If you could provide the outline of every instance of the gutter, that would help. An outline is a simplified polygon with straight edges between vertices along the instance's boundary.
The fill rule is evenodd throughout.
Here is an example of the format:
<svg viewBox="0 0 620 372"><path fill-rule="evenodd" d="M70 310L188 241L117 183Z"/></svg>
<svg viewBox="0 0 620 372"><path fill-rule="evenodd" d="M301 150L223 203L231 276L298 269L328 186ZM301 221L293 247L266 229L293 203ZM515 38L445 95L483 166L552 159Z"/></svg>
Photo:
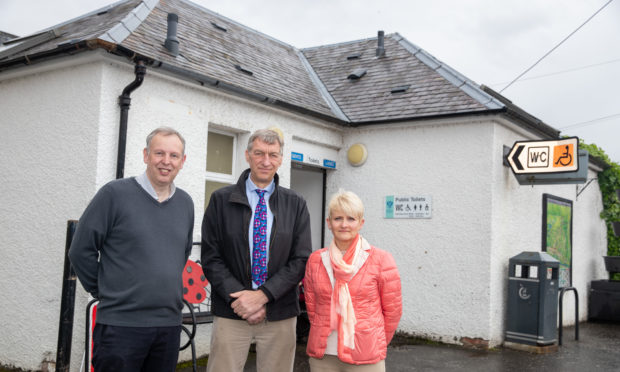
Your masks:
<svg viewBox="0 0 620 372"><path fill-rule="evenodd" d="M479 87L485 92L500 101L506 108L506 114L510 117L516 119L517 123L523 127L542 136L544 138L556 139L560 137L560 131L552 127L530 114L513 103L507 98L485 85Z"/></svg>
<svg viewBox="0 0 620 372"><path fill-rule="evenodd" d="M501 109L487 110L473 111L442 114L434 114L423 116L396 118L381 120L373 120L350 123L350 126L355 127L384 124L389 124L420 121L459 117L476 116L481 116L501 114L506 112L506 108L499 108Z"/></svg>
<svg viewBox="0 0 620 372"><path fill-rule="evenodd" d="M57 58L65 54L70 55L97 49L103 49L108 52L126 57L130 59L134 59L139 56L135 52L116 44L99 39L92 39L90 40L72 40L58 45L57 48L33 54L27 54L3 61L0 58L0 73L12 68L18 68L24 65L29 66L38 63L44 62L51 59Z"/></svg>
<svg viewBox="0 0 620 372"><path fill-rule="evenodd" d="M206 86L219 89L229 94L261 103L268 104L299 113L312 116L320 119L344 126L348 126L352 125L349 121L324 114L277 99L236 86L208 76L191 71L160 61L153 61L152 68L156 68L180 78L192 82L197 83L202 86Z"/></svg>

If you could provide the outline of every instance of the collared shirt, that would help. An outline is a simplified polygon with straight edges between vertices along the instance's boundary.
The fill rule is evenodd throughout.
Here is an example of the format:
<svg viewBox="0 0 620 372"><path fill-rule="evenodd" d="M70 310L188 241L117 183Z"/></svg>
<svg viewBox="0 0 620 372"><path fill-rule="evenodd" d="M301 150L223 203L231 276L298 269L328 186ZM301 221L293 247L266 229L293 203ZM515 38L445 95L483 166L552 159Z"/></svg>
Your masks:
<svg viewBox="0 0 620 372"><path fill-rule="evenodd" d="M267 266L269 261L269 248L270 236L273 223L273 214L270 209L269 200L275 189L275 184L273 180L265 189L264 197L267 208L267 249L266 253L267 259ZM249 175L246 181L246 193L250 207L252 208L252 216L250 221L254 221L255 211L259 198L259 197L255 190L259 189L252 181ZM251 222L249 228L248 235L250 254L251 258L254 246L253 241L253 223ZM253 281L252 283L253 289L257 289L258 287Z"/></svg>
<svg viewBox="0 0 620 372"><path fill-rule="evenodd" d="M159 200L158 196L146 174L146 171L140 175L135 177L136 180L141 187L150 195L156 200ZM174 195L176 188L173 182L170 185L170 193L167 199L165 200L168 200Z"/></svg>

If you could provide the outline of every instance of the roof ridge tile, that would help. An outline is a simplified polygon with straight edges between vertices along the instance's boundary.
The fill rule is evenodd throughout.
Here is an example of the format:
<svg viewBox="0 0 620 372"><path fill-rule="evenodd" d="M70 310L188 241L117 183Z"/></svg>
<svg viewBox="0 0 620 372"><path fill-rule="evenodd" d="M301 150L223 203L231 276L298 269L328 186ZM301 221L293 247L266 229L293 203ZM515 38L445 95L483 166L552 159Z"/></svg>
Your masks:
<svg viewBox="0 0 620 372"><path fill-rule="evenodd" d="M160 0L143 0L116 25L100 36L99 39L110 42L119 43L123 41L135 31L157 5Z"/></svg>

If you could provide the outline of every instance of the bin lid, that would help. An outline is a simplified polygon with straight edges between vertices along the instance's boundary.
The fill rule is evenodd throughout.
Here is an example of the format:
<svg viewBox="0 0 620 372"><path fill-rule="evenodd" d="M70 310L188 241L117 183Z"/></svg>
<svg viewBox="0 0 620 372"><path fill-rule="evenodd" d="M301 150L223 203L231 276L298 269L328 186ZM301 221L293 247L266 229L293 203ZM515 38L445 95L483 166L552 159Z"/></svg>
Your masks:
<svg viewBox="0 0 620 372"><path fill-rule="evenodd" d="M510 257L510 262L521 263L538 263L542 262L550 264L554 266L557 265L559 266L559 261L546 252L538 251L525 251L521 253L511 258Z"/></svg>

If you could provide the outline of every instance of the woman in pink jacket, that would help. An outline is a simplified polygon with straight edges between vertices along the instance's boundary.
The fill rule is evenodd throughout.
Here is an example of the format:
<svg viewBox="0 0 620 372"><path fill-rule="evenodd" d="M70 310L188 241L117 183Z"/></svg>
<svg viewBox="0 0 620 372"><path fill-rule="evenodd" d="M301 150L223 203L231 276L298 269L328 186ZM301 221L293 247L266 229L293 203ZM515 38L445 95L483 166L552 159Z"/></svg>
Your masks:
<svg viewBox="0 0 620 372"><path fill-rule="evenodd" d="M327 224L333 235L331 246L313 252L307 263L304 281L306 307L311 326L307 346L307 353L310 357L309 363L312 371L384 371L387 346L393 337L402 313L402 301L400 277L394 260L391 254L369 244L359 233L364 223L364 207L359 197L352 192L340 191L329 202Z"/></svg>

